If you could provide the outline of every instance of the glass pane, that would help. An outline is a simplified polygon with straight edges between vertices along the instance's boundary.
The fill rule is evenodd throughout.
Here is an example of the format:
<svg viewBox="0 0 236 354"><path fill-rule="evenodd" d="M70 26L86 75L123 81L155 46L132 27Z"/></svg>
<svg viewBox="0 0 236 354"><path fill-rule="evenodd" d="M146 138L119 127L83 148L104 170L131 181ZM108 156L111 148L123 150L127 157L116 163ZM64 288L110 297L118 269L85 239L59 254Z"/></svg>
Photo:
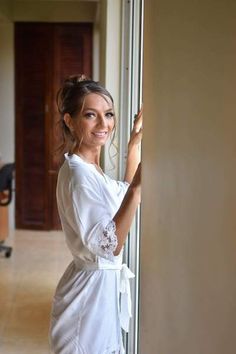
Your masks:
<svg viewBox="0 0 236 354"><path fill-rule="evenodd" d="M123 118L120 124L120 176L123 177L124 171L127 144L130 132L132 128L134 116L138 111L141 106L142 100L142 78L143 44L143 0L138 0L134 1L123 1L123 20L122 47L122 76L121 85L122 89L120 107L120 116ZM132 312L133 316L130 325L130 330L128 335L124 334L125 340L126 354L138 354L139 308L139 249L140 211L139 209L130 231L125 251L125 261L136 275L135 279L131 281L132 305Z"/></svg>

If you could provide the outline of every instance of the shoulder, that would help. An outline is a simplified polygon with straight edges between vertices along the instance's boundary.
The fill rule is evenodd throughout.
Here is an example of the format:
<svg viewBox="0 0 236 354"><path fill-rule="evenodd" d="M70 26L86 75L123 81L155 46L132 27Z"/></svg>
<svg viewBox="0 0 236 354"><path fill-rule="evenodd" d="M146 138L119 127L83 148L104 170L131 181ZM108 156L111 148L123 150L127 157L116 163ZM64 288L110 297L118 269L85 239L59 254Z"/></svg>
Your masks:
<svg viewBox="0 0 236 354"><path fill-rule="evenodd" d="M73 186L90 186L98 183L97 175L94 171L94 166L85 162L78 156L74 154L69 156L70 155L66 154L65 155L64 169L66 170L67 177L72 185Z"/></svg>

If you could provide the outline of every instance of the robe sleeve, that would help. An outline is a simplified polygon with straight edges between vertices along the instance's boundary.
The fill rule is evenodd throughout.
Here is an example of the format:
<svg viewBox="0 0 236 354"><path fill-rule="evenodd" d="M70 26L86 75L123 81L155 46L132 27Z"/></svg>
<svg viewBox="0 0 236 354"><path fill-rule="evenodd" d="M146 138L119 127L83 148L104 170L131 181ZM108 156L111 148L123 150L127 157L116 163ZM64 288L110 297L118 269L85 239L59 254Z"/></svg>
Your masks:
<svg viewBox="0 0 236 354"><path fill-rule="evenodd" d="M124 196L127 191L127 190L130 185L131 184L126 181L117 181L116 184L117 182L118 190L118 194L122 194Z"/></svg>
<svg viewBox="0 0 236 354"><path fill-rule="evenodd" d="M94 186L82 185L78 185L73 189L72 196L73 206L72 211L77 230L81 238L84 245L94 254L110 260L112 261L114 257L113 253L117 246L116 226L114 221L113 221L111 212L103 199L103 194Z"/></svg>

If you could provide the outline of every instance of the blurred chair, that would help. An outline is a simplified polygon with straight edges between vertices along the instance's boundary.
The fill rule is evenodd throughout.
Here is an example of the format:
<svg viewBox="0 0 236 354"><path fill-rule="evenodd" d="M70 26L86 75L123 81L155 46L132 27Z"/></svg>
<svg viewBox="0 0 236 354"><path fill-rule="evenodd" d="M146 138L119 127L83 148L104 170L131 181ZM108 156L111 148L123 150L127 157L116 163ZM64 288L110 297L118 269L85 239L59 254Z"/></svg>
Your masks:
<svg viewBox="0 0 236 354"><path fill-rule="evenodd" d="M8 163L4 165L3 165L0 170L0 210L1 212L1 207L5 207L9 205L11 203L12 197L12 184L14 173L15 168L15 164L13 163ZM0 238L0 253L1 251L5 252L5 255L7 258L11 256L12 248L12 247L4 245L5 237L2 241Z"/></svg>

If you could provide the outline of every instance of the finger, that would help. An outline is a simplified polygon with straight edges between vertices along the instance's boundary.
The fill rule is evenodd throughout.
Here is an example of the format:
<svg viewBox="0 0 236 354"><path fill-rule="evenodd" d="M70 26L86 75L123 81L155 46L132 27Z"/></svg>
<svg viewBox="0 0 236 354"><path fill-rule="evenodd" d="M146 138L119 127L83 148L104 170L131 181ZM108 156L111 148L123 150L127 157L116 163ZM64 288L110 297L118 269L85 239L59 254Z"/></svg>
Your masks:
<svg viewBox="0 0 236 354"><path fill-rule="evenodd" d="M143 114L143 103L141 106L138 114L141 115Z"/></svg>
<svg viewBox="0 0 236 354"><path fill-rule="evenodd" d="M140 117L141 115L142 117L143 111L143 104L142 104L138 112L138 113L135 114L134 119L135 120L139 119Z"/></svg>
<svg viewBox="0 0 236 354"><path fill-rule="evenodd" d="M142 126L143 120L141 115L139 118L139 119L134 122L134 128L136 133L137 133L141 130L139 129L142 129Z"/></svg>
<svg viewBox="0 0 236 354"><path fill-rule="evenodd" d="M140 124L140 121L142 124L143 119L143 115L141 114L142 115L138 115L134 123L135 124Z"/></svg>
<svg viewBox="0 0 236 354"><path fill-rule="evenodd" d="M143 133L143 129L142 126L137 134L138 135L142 138Z"/></svg>
<svg viewBox="0 0 236 354"><path fill-rule="evenodd" d="M133 134L131 135L130 142L134 145L139 145L141 143L143 134L142 135L142 130L140 130L140 131L136 133L136 132L133 131Z"/></svg>
<svg viewBox="0 0 236 354"><path fill-rule="evenodd" d="M139 107L138 115L143 113L143 104L141 104L140 109Z"/></svg>
<svg viewBox="0 0 236 354"><path fill-rule="evenodd" d="M142 135L143 131L143 130L142 126L138 131L136 131L134 136L136 137Z"/></svg>
<svg viewBox="0 0 236 354"><path fill-rule="evenodd" d="M134 124L134 126L141 127L142 125L143 120L143 116L142 112L140 112L135 119Z"/></svg>

